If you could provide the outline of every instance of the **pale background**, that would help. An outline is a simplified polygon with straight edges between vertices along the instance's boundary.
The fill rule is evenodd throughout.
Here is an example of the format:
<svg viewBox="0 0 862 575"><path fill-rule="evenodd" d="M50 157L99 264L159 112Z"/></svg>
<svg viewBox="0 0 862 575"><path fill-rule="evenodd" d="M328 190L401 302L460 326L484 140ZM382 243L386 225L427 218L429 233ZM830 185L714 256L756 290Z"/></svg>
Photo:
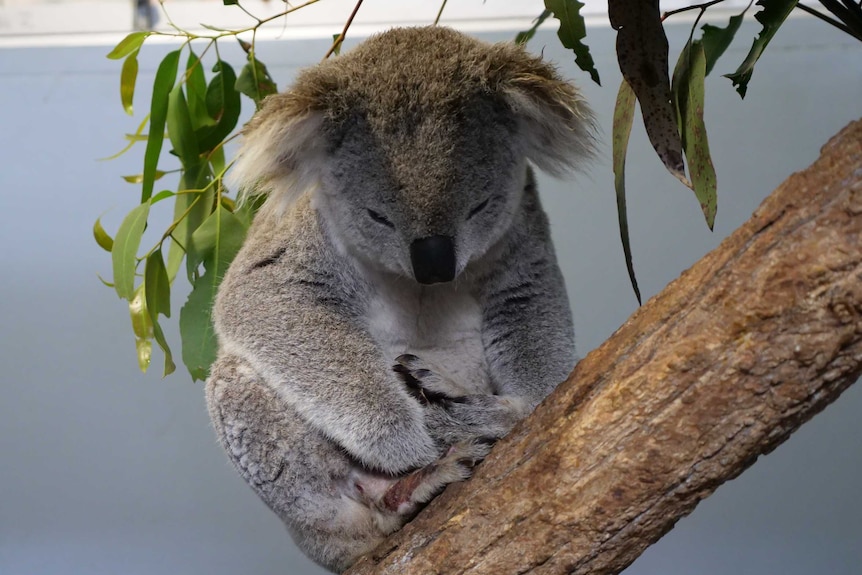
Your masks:
<svg viewBox="0 0 862 575"><path fill-rule="evenodd" d="M311 574L321 572L296 551L280 523L242 482L217 445L205 412L202 387L182 372L162 382L157 367L144 377L137 370L125 306L96 277L110 275L109 257L93 243L89 228L100 213L111 234L138 194L118 176L140 172L142 147L113 162L96 162L122 147L122 133L133 131L147 106L147 88L166 45L143 49L135 120L123 115L118 98L119 64L103 57L131 17L126 2L79 3L93 21L119 5L123 20L97 29L75 28L72 15L46 17L45 7L68 10L68 4L0 1L0 221L0 392L0 575L85 574ZM719 212L714 233L707 231L694 198L662 169L636 124L629 161L629 206L636 265L644 295L649 298L746 219L767 193L794 171L809 166L828 137L859 115L862 98L862 47L809 18L799 18L783 28L758 66L744 103L719 74L730 71L745 55L756 26L750 21L708 82L707 123L719 181ZM739 478L724 486L626 571L628 575L720 574L857 575L862 564L862 418L862 388L856 387ZM558 45L552 24L530 44L582 85L604 128L603 159L576 181L539 180L572 300L582 354L601 343L635 308L619 245L609 157L610 118L619 78L614 59L613 34L599 16L592 20L588 39L605 87L594 86ZM352 3L341 2L342 8L285 35L300 39L262 42L258 52L282 88L299 68L317 61ZM534 2L472 2L457 25L476 30L468 14L506 12L485 39L508 40L542 8ZM437 4L404 2L413 19L433 17ZM670 28L671 49L679 49L689 32L685 24ZM39 38L31 23L62 24ZM356 33L390 23L370 17ZM220 14L217 0L206 8ZM178 348L176 331L167 334Z"/></svg>

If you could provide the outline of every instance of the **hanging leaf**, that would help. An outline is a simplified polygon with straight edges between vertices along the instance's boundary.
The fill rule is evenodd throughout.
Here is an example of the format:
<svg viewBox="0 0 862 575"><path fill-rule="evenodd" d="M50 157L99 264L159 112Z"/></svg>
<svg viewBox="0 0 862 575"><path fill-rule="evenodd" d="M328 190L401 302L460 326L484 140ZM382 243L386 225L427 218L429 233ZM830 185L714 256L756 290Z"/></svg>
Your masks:
<svg viewBox="0 0 862 575"><path fill-rule="evenodd" d="M235 85L236 90L252 99L258 108L265 97L277 93L277 88L275 83L270 76L265 65L250 54L248 58L249 62L243 67Z"/></svg>
<svg viewBox="0 0 862 575"><path fill-rule="evenodd" d="M525 44L534 37L538 29L551 14L551 10L545 9L537 18L533 20L533 25L527 30L522 31L517 34L514 40L516 44L521 45Z"/></svg>
<svg viewBox="0 0 862 575"><path fill-rule="evenodd" d="M241 101L240 94L236 89L237 78L232 67L224 61L218 61L212 70L215 74L207 88L205 99L208 115L216 120L216 125L202 128L196 131L199 150L203 152L213 150L232 132L237 125L241 110Z"/></svg>
<svg viewBox="0 0 862 575"><path fill-rule="evenodd" d="M146 202L152 194L158 162L162 147L168 107L168 98L176 79L180 50L175 50L166 55L160 64L155 77L151 102L150 119L150 131L145 152L141 202Z"/></svg>
<svg viewBox="0 0 862 575"><path fill-rule="evenodd" d="M108 252L112 251L114 242L104 229L100 221L99 217L95 222L93 228L93 235L98 245Z"/></svg>
<svg viewBox="0 0 862 575"><path fill-rule="evenodd" d="M704 111L706 60L703 44L699 41L693 43L690 50L690 61L688 66L685 114L683 124L685 152L694 191L703 211L709 229L713 230L717 207L717 180L709 149L707 134L703 118Z"/></svg>
<svg viewBox="0 0 862 575"><path fill-rule="evenodd" d="M115 46L107 56L107 58L117 60L125 58L130 54L139 50L144 41L152 33L148 31L137 31L129 34Z"/></svg>
<svg viewBox="0 0 862 575"><path fill-rule="evenodd" d="M169 95L167 116L166 121L169 135L174 151L179 157L185 171L200 163L199 153L187 102L181 85L177 84L171 91Z"/></svg>
<svg viewBox="0 0 862 575"><path fill-rule="evenodd" d="M139 366L142 372L146 372L151 361L152 349L153 326L147 309L143 290L144 286L140 285L135 291L129 302L129 308L131 321L135 337L137 357Z"/></svg>
<svg viewBox="0 0 862 575"><path fill-rule="evenodd" d="M125 134L124 138L129 141L128 145L118 152L108 157L103 158L99 158L99 161L106 161L116 159L128 151L133 145L139 141L147 141L148 137L142 133L149 121L149 115L147 115L137 129L135 134Z"/></svg>
<svg viewBox="0 0 862 575"><path fill-rule="evenodd" d="M332 48L332 52L335 56L340 55L340 51L343 43L343 38L341 33L337 33L332 35L333 44Z"/></svg>
<svg viewBox="0 0 862 575"><path fill-rule="evenodd" d="M209 116L206 103L206 96L207 86L202 63L199 58L194 52L190 50L186 67L186 92L189 114L193 128L196 130L204 126L211 126L216 123L214 119Z"/></svg>
<svg viewBox="0 0 862 575"><path fill-rule="evenodd" d="M124 219L119 228L113 243L112 258L115 289L118 295L124 299L131 300L134 294L134 282L137 263L137 253L145 227L149 211L149 203L143 203L131 210Z"/></svg>
<svg viewBox="0 0 862 575"><path fill-rule="evenodd" d="M153 321L153 334L156 341L164 353L165 359L163 371L163 378L171 374L176 370L176 366L173 360L171 351L160 325L157 321Z"/></svg>
<svg viewBox="0 0 862 575"><path fill-rule="evenodd" d="M180 330L183 343L183 360L194 380L204 380L216 356L217 344L212 324L211 312L217 290L226 270L240 248L245 237L246 228L238 218L222 206L218 207L193 235L192 244L199 247L192 250L200 256L206 272L194 282L193 289L186 303L180 311Z"/></svg>
<svg viewBox="0 0 862 575"><path fill-rule="evenodd" d="M170 284L160 248L156 250L148 256L145 263L144 281L145 289L145 298L148 310L153 321L157 321L158 314L160 313L170 318Z"/></svg>
<svg viewBox="0 0 862 575"><path fill-rule="evenodd" d="M125 111L129 115L133 115L133 102L136 80L138 71L137 50L128 56L124 62L121 72L120 92L122 105Z"/></svg>
<svg viewBox="0 0 862 575"><path fill-rule="evenodd" d="M764 26L756 38L746 58L734 73L724 76L730 79L742 98L744 98L756 63L766 47L792 10L797 6L797 0L758 0L756 4L764 9L755 14L755 19Z"/></svg>
<svg viewBox="0 0 862 575"><path fill-rule="evenodd" d="M625 188L625 168L628 145L634 114L636 98L634 92L627 82L623 79L617 96L613 119L613 166L617 204L620 235L623 247L626 266L631 284L639 304L642 304L641 297L634 270L627 216Z"/></svg>
<svg viewBox="0 0 862 575"><path fill-rule="evenodd" d="M724 53L731 43L743 20L744 16L748 9L748 6L743 12L737 15L730 17L728 27L722 28L709 24L704 24L702 27L703 34L702 39L703 47L706 58L706 75L709 75L719 57Z"/></svg>
<svg viewBox="0 0 862 575"><path fill-rule="evenodd" d="M623 75L633 90L641 107L645 127L650 141L662 162L671 173L686 185L690 185L685 176L681 142L675 114L671 101L670 83L668 76L668 45L662 24L657 0L642 0L634 3L624 0L609 0L608 8L612 26L617 32L616 46L619 64Z"/></svg>
<svg viewBox="0 0 862 575"><path fill-rule="evenodd" d="M600 79L588 47L581 40L586 37L586 31L584 19L580 12L584 4L576 0L545 0L545 8L551 11L560 22L560 27L558 31L558 36L563 46L575 52L575 61L579 68L589 74L594 82L600 85Z"/></svg>

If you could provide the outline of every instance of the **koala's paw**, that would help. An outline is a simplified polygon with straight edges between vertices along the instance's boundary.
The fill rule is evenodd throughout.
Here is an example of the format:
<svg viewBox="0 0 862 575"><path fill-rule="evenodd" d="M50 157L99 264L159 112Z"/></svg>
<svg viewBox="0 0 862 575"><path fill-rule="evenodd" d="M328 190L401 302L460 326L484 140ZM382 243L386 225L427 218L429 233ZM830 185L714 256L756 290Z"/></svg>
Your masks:
<svg viewBox="0 0 862 575"><path fill-rule="evenodd" d="M445 406L452 402L460 402L465 394L462 387L445 374L442 369L436 367L426 362L414 354L403 354L395 359L395 364L392 368L405 385L408 391L423 405L435 404Z"/></svg>
<svg viewBox="0 0 862 575"><path fill-rule="evenodd" d="M492 446L487 443L472 441L462 441L449 447L446 452L440 459L397 480L386 492L379 504L383 509L403 515L411 515L423 504L429 501L447 485L451 483L468 479L476 465L486 457Z"/></svg>

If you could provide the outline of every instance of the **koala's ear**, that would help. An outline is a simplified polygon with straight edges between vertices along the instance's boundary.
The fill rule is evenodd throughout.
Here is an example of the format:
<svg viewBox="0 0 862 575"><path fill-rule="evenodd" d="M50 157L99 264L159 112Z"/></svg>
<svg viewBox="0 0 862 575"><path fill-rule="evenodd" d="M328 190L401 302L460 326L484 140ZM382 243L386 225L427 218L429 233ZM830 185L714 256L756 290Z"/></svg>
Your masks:
<svg viewBox="0 0 862 575"><path fill-rule="evenodd" d="M561 78L552 65L511 44L497 45L496 86L517 117L527 157L539 168L553 175L558 175L577 168L594 155L596 126L592 112L575 87Z"/></svg>
<svg viewBox="0 0 862 575"><path fill-rule="evenodd" d="M265 193L286 207L304 193L316 186L321 172L326 148L321 128L324 115L317 107L313 98L291 91L268 96L262 107L243 129L243 141L234 164L226 178L228 185L240 190L240 198L253 194Z"/></svg>

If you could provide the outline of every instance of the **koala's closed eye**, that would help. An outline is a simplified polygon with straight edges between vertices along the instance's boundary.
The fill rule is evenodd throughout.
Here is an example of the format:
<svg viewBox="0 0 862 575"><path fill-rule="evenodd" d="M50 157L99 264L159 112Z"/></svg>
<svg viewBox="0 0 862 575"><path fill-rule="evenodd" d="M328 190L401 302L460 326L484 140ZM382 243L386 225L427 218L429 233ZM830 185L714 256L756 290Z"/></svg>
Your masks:
<svg viewBox="0 0 862 575"><path fill-rule="evenodd" d="M378 223L386 226L393 229L395 228L394 224L384 216L370 209L366 210L371 219Z"/></svg>
<svg viewBox="0 0 862 575"><path fill-rule="evenodd" d="M469 220L481 212L487 207L489 203L491 198L489 197L474 207L468 214L466 220Z"/></svg>

